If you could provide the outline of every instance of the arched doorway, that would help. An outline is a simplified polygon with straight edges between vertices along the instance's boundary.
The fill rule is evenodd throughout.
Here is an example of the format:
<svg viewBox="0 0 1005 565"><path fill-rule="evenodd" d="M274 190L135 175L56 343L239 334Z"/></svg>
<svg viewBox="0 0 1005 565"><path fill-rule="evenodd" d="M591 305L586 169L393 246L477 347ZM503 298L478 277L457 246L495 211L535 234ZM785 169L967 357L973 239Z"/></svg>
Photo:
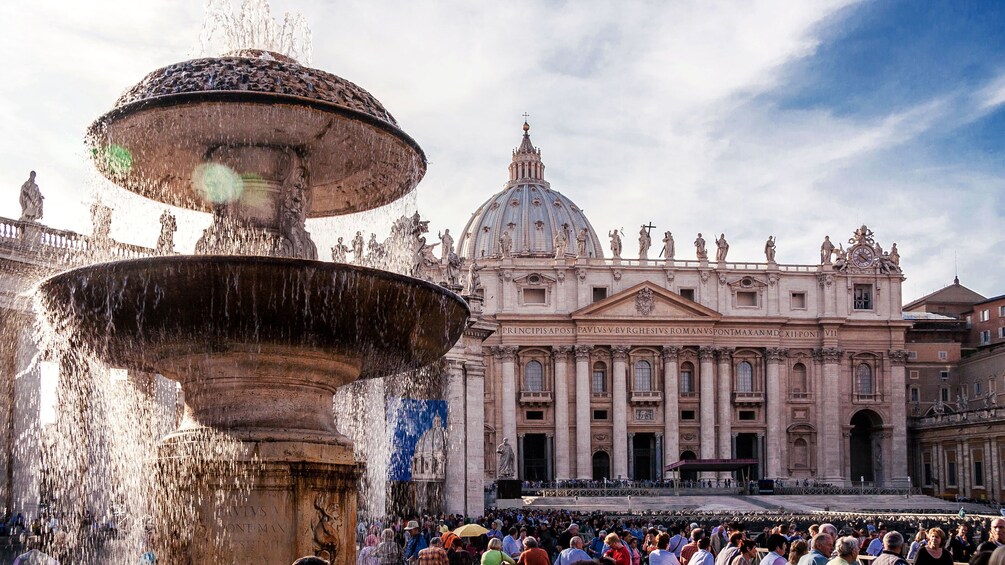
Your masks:
<svg viewBox="0 0 1005 565"><path fill-rule="evenodd" d="M593 479L599 481L610 477L610 458L609 454L603 451L594 452L592 459L593 473Z"/></svg>
<svg viewBox="0 0 1005 565"><path fill-rule="evenodd" d="M850 422L852 427L849 442L850 467L851 481L856 483L861 481L877 483L878 479L882 477L882 461L881 457L882 449L880 432L883 424L882 419L877 413L871 410L862 410L854 414Z"/></svg>
<svg viewBox="0 0 1005 565"><path fill-rule="evenodd" d="M698 473L695 471L680 471L680 479L683 481L696 481L698 477ZM680 456L680 461L693 460L697 460L697 455L692 451L688 450L681 453Z"/></svg>

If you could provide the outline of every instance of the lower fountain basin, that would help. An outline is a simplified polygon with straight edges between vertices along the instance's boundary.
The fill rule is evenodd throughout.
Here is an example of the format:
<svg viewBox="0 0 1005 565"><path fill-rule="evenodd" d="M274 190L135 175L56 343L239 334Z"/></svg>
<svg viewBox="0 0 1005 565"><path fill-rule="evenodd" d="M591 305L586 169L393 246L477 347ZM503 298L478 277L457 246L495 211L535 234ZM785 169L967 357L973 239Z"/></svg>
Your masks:
<svg viewBox="0 0 1005 565"><path fill-rule="evenodd" d="M284 258L235 256L169 256L105 263L70 270L43 281L39 288L42 307L50 321L71 336L71 340L113 365L170 375L172 366L201 358L238 357L268 361L278 356L320 376L329 373L335 387L354 379L383 376L432 363L448 351L464 331L469 312L464 300L449 290L427 282L384 271L343 264Z"/></svg>

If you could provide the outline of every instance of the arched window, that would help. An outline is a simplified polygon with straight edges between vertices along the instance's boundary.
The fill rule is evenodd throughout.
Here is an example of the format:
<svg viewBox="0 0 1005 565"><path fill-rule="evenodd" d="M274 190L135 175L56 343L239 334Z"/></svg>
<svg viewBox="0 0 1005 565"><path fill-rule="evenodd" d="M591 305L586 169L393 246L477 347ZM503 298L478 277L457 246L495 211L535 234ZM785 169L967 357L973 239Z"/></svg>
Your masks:
<svg viewBox="0 0 1005 565"><path fill-rule="evenodd" d="M861 363L857 369L857 393L860 395L873 395L873 378L872 369L867 363Z"/></svg>
<svg viewBox="0 0 1005 565"><path fill-rule="evenodd" d="M689 362L686 362L681 365L680 372L680 393L683 395L690 395L695 393L694 370L693 364Z"/></svg>
<svg viewBox="0 0 1005 565"><path fill-rule="evenodd" d="M650 391L652 388L652 375L651 366L649 362L645 360L640 360L635 363L635 371L634 390L639 391Z"/></svg>
<svg viewBox="0 0 1005 565"><path fill-rule="evenodd" d="M791 368L790 388L791 392L794 397L805 397L808 391L807 382L807 371L805 366L801 363L797 363Z"/></svg>
<svg viewBox="0 0 1005 565"><path fill-rule="evenodd" d="M525 382L526 390L532 392L539 392L543 390L543 368L540 362L536 361L529 361L525 367Z"/></svg>
<svg viewBox="0 0 1005 565"><path fill-rule="evenodd" d="M595 394L602 394L607 392L606 381L606 365L602 362L596 362L593 367L592 380L592 392Z"/></svg>
<svg viewBox="0 0 1005 565"><path fill-rule="evenodd" d="M799 438L794 441L793 446L792 461L793 467L800 468L809 468L809 452L808 445L805 439Z"/></svg>
<svg viewBox="0 0 1005 565"><path fill-rule="evenodd" d="M910 386L910 402L920 402L920 389L916 386Z"/></svg>
<svg viewBox="0 0 1005 565"><path fill-rule="evenodd" d="M746 361L742 361L737 366L737 392L746 393L753 392L753 369L751 364Z"/></svg>

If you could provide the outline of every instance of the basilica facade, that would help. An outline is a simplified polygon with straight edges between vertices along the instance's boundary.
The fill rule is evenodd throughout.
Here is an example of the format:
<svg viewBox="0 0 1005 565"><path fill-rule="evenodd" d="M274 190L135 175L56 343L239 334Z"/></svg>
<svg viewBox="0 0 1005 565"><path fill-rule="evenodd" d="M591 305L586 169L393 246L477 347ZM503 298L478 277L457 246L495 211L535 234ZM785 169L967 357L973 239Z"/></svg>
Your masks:
<svg viewBox="0 0 1005 565"><path fill-rule="evenodd" d="M655 235L642 226L637 241L614 229L601 238L579 206L546 182L541 151L533 146L525 123L522 142L512 155L508 183L476 210L457 238L457 252L464 260L469 276L463 292L473 307L476 321L448 357L448 457L445 501L447 512L480 513L482 485L496 479L497 446L507 438L516 450L516 477L523 480L614 479L655 480L664 476L664 466L686 459L754 459L756 478L809 479L838 486L864 483L885 486L908 485L905 397L905 322L900 311L902 275L895 245L886 253L866 225L849 231L850 238L825 238L819 265L789 265L775 262L773 239L766 242L763 258L732 259L725 236L677 243L665 232L660 253L649 250Z"/></svg>

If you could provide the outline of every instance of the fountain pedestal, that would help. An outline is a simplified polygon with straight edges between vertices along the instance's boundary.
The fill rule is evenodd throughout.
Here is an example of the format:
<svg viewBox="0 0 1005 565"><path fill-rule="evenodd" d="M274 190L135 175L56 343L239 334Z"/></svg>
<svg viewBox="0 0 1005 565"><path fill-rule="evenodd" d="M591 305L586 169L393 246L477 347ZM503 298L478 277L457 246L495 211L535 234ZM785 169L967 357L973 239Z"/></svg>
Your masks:
<svg viewBox="0 0 1005 565"><path fill-rule="evenodd" d="M159 537L158 554L166 563L290 563L303 555L316 555L343 565L352 565L355 561L356 483L361 470L349 445L313 442L309 437L277 439L266 430L242 434L243 439L223 442L213 438L210 429L177 432L168 437L160 447L158 455L159 478L158 531L167 534ZM215 453L215 458L200 460L196 454ZM179 481L179 476L189 477L190 481Z"/></svg>

